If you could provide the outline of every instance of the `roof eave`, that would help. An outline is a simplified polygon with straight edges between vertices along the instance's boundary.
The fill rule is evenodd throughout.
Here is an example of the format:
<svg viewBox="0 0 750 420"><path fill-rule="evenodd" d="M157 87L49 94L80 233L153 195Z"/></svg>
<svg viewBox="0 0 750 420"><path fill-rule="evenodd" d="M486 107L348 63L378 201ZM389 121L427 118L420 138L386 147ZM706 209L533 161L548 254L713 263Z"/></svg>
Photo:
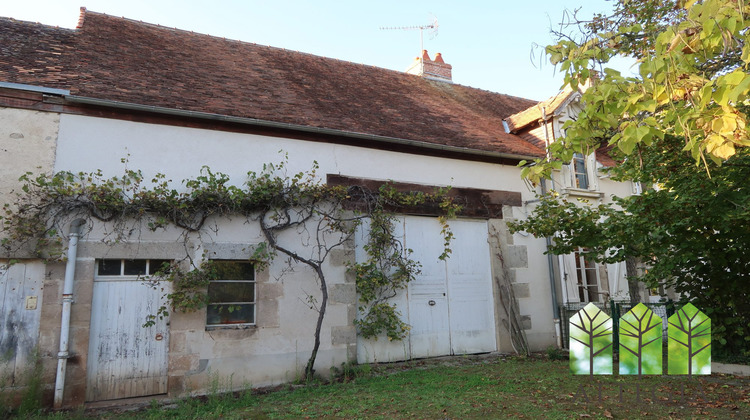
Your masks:
<svg viewBox="0 0 750 420"><path fill-rule="evenodd" d="M252 126L271 128L310 133L346 137L356 139L362 139L379 143L409 146L415 148L491 158L518 160L533 160L540 156L490 151L446 145L393 137L320 127L310 126L244 117L231 116L227 115L147 105L73 95L62 95L67 102L76 104L96 106L124 110L135 111L188 118L228 122Z"/></svg>

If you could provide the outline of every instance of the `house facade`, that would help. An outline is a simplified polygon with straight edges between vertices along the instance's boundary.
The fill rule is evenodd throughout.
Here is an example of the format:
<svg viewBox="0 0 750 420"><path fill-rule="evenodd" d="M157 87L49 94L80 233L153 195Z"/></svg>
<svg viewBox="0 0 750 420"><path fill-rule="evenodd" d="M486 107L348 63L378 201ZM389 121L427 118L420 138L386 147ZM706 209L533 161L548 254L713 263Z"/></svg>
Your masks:
<svg viewBox="0 0 750 420"><path fill-rule="evenodd" d="M626 301L630 300L625 262L613 264L600 264L586 257L586 250L580 248L579 251L568 255L556 256L552 262L554 280L557 286L558 303L573 307L582 306L590 302L605 306L610 301ZM636 182L618 182L609 178L605 170L617 164L610 156L608 147L601 147L586 155L576 153L572 161L554 172L546 187L549 191L554 190L565 200L583 205L612 204L612 196L623 197L640 194L643 188ZM567 88L550 98L505 119L507 130L543 148L565 135L563 126L568 121L575 118L582 109L581 100L585 85L578 90ZM639 294L642 300L648 302L658 302L676 298L671 290L652 290L639 283ZM639 271L647 268L639 264Z"/></svg>
<svg viewBox="0 0 750 420"><path fill-rule="evenodd" d="M527 215L539 190L530 187L519 177L518 161L544 156L544 145L524 131L505 130L503 120L535 107L537 102L453 84L449 67L439 55L433 62L425 50L419 62L422 73L408 74L112 17L83 9L77 30L70 30L0 18L0 94L0 202L13 205L23 173L101 172L104 177L121 176L126 169L139 169L147 180L163 173L178 189L180 180L196 178L204 167L228 175L235 186L247 181L247 173L286 159L288 173L308 171L316 164L319 181L341 185L378 185L387 181L407 191L450 186L467 210L449 223L454 237L450 259L438 260L444 247L437 218L428 214L400 214L397 233L423 267L416 280L392 300L412 330L403 341L365 339L357 334L358 299L354 280L346 265L362 260L366 229L332 253L323 265L330 295L315 369L322 374L347 362L382 362L455 354L517 351L519 339L531 350L542 350L558 341L553 303L566 283L551 282L545 240L508 232L507 222ZM25 372L37 362L41 367L46 401L61 406L156 395L179 396L206 393L218 378L226 389L272 385L299 379L313 347L316 312L305 302L319 290L314 274L279 257L263 268L253 262L254 249L264 241L259 225L240 220L215 218L200 233L168 228L152 231L136 225L115 239L111 223L74 222L61 234L70 253L67 262L47 259L26 248L0 259L0 351L6 391L23 389ZM144 282L164 261L218 261L223 280L213 284L215 301L192 313L175 312L145 328L146 317L159 309L172 285ZM572 168L570 190L608 200L606 195L626 188L598 175L592 159L587 167L588 189L571 183L583 175ZM597 288L586 282L579 300L623 287L611 285L625 274L597 267ZM297 240L294 246L299 253L310 252L309 242ZM572 284L563 289L569 298L583 289ZM240 309L227 316L220 308L230 303ZM579 267L568 261L569 276Z"/></svg>

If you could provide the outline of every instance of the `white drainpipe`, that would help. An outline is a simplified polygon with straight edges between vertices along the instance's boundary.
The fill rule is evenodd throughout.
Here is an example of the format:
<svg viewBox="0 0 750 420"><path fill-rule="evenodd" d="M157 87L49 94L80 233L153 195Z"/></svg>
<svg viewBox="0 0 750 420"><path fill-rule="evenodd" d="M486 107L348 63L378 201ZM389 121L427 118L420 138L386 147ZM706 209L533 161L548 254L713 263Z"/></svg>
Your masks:
<svg viewBox="0 0 750 420"><path fill-rule="evenodd" d="M65 274L63 289L60 343L58 355L58 362L54 396L54 408L61 408L63 403L64 386L67 361L69 357L69 333L71 308L73 301L73 290L77 249L81 226L86 222L81 219L77 219L71 223L69 237L69 241Z"/></svg>

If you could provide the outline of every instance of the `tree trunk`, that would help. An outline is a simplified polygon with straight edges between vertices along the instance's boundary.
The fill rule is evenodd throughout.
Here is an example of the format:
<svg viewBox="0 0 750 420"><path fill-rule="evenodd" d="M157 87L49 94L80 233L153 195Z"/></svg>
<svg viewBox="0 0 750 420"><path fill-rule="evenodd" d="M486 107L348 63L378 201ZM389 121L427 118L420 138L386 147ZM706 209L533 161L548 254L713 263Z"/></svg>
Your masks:
<svg viewBox="0 0 750 420"><path fill-rule="evenodd" d="M320 306L318 310L318 317L314 337L314 346L311 354L305 369L305 377L306 381L311 381L314 376L314 365L320 344L320 336L327 305L328 295L327 286L324 274L320 266L316 265L314 268L319 279L322 297Z"/></svg>
<svg viewBox="0 0 750 420"><path fill-rule="evenodd" d="M312 268L315 272L320 282L320 288L322 297L318 311L318 315L314 337L314 346L310 357L305 368L304 376L306 381L312 380L314 375L314 365L320 345L320 336L327 306L328 294L326 279L321 266L323 262L318 262L302 257L296 253L278 244L277 239L273 232L265 223L264 218L260 218L260 226L263 233L270 246L276 250L290 257L294 260L302 263Z"/></svg>
<svg viewBox="0 0 750 420"><path fill-rule="evenodd" d="M637 278L637 259L634 257L628 257L625 262L626 264L626 275L628 284L630 299L631 304L634 306L641 302L639 282Z"/></svg>

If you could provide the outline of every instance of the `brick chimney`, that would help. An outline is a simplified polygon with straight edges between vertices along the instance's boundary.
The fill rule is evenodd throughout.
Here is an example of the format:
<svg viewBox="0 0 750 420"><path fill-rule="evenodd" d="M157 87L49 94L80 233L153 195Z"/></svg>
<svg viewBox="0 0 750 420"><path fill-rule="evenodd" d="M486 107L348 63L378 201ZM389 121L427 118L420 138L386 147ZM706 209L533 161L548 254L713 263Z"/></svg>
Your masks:
<svg viewBox="0 0 750 420"><path fill-rule="evenodd" d="M444 62L441 53L437 53L434 60L431 60L427 51L423 49L421 57L416 57L413 63L406 71L406 73L421 76L428 79L453 83L452 82L452 66Z"/></svg>

